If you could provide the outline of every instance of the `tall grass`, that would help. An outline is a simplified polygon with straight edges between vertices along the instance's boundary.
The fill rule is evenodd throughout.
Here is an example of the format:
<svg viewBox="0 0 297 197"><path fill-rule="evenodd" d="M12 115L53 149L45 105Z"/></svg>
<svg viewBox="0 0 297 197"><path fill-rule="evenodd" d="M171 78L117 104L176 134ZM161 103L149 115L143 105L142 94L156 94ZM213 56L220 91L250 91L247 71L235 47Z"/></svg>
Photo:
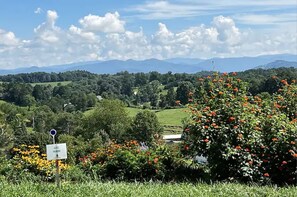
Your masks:
<svg viewBox="0 0 297 197"><path fill-rule="evenodd" d="M106 183L94 182L81 183L79 184L63 183L61 188L56 188L55 184L23 182L19 184L11 184L7 182L2 182L0 185L0 196L10 197L19 196L27 197L44 196L57 196L62 197L71 196L75 197L84 196L107 196L118 197L133 196L137 197L146 196L151 196L155 197L160 196L172 196L176 197L181 196L185 197L188 196L220 196L224 197L235 196L245 197L260 196L283 196L290 197L296 196L297 187L289 187L279 188L271 186L250 186L241 184L219 183L210 185L202 183L197 184L183 183L178 184L176 183L169 184L157 183L120 183L110 182Z"/></svg>

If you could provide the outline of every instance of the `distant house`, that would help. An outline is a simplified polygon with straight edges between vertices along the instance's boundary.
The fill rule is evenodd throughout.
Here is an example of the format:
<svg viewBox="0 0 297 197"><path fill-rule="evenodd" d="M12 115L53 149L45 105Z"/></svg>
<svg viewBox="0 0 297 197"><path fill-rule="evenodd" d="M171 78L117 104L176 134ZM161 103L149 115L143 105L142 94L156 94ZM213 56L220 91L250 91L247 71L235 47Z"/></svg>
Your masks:
<svg viewBox="0 0 297 197"><path fill-rule="evenodd" d="M182 134L176 134L174 135L163 135L163 141L164 139L166 143L179 143L181 142L181 138ZM193 160L198 163L202 164L206 164L208 163L207 158L201 155L196 155L198 156L193 157Z"/></svg>
<svg viewBox="0 0 297 197"><path fill-rule="evenodd" d="M98 95L96 96L99 101L103 99L102 96Z"/></svg>
<svg viewBox="0 0 297 197"><path fill-rule="evenodd" d="M163 140L165 140L165 142L170 143L177 143L181 141L181 135L183 134L177 134L173 135L163 135Z"/></svg>

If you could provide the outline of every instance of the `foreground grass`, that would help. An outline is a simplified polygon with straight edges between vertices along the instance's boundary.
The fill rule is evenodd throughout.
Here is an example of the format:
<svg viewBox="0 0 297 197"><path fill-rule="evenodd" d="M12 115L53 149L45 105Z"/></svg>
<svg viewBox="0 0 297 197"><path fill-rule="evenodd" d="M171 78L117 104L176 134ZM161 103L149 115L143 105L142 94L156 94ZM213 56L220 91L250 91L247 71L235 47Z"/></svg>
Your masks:
<svg viewBox="0 0 297 197"><path fill-rule="evenodd" d="M19 184L13 184L5 182L0 183L0 196L12 197L13 196L21 196L25 197L28 196L32 197L43 196L58 196L60 197L73 196L77 197L82 196L107 196L118 197L133 196L137 197L144 196L151 196L155 197L160 196L172 196L176 197L181 196L223 196L238 196L242 197L263 196L283 196L290 197L296 196L296 191L297 187L279 188L271 186L249 186L241 184L233 184L221 183L209 185L201 183L197 184L191 184L187 183L175 184L149 183L115 183L111 182L107 183L90 182L77 184L63 183L61 187L57 189L54 184L24 182Z"/></svg>

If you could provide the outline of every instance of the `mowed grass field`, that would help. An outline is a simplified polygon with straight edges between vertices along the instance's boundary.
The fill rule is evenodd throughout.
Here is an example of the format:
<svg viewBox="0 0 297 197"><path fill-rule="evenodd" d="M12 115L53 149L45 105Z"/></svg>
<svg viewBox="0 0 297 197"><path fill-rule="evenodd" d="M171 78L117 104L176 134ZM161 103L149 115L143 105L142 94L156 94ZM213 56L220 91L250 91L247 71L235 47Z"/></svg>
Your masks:
<svg viewBox="0 0 297 197"><path fill-rule="evenodd" d="M179 108L177 109L171 109L157 110L153 110L156 114L160 123L164 128L164 134L175 134L182 133L182 125L183 120L189 117L189 113L186 111L189 109L185 108ZM131 117L133 117L140 111L144 110L145 109L131 108L127 107L126 109Z"/></svg>
<svg viewBox="0 0 297 197"><path fill-rule="evenodd" d="M188 117L189 115L188 111L187 113L187 108L180 108L178 109L173 109L155 110L150 110L154 112L155 112L161 125L172 126L182 126L182 120ZM143 111L145 110L143 109L127 107L125 108L128 113L128 116L133 117L135 117L138 112ZM86 111L83 113L87 116L92 113L93 109L87 111Z"/></svg>
<svg viewBox="0 0 297 197"><path fill-rule="evenodd" d="M6 101L0 100L0 104L7 103Z"/></svg>
<svg viewBox="0 0 297 197"><path fill-rule="evenodd" d="M211 184L199 183L197 184L185 183L122 183L110 182L104 183L98 182L74 183L62 183L61 188L56 188L55 184L43 183L22 182L18 184L14 184L3 181L4 182L0 182L0 196L11 197L21 196L24 197L50 197L54 196L61 197L67 197L69 196L82 197L108 196L117 197L182 197L200 196L207 197L228 197L232 196L239 197L252 197L261 196L278 197L282 196L287 197L292 197L296 196L297 187L287 187L279 188L272 186L250 186L242 184L220 183Z"/></svg>
<svg viewBox="0 0 297 197"><path fill-rule="evenodd" d="M60 82L50 82L36 83L29 83L33 86L38 85L50 85L54 87L59 85L57 84L66 85L72 82L73 81L62 81Z"/></svg>
<svg viewBox="0 0 297 197"><path fill-rule="evenodd" d="M160 124L164 125L177 126L182 126L182 120L188 117L189 115L188 111L187 113L187 108L181 108L177 109L171 109L157 110L153 110L156 114L160 123ZM133 108L127 107L126 109L128 112L129 116L133 117L139 112L144 110L145 109Z"/></svg>

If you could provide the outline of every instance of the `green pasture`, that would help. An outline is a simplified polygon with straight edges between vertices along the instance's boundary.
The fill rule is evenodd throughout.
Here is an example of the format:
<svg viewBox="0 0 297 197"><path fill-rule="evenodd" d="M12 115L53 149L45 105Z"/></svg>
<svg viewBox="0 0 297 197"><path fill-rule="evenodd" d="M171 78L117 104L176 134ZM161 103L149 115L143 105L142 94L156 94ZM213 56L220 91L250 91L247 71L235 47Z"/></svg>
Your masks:
<svg viewBox="0 0 297 197"><path fill-rule="evenodd" d="M177 108L179 109L175 109L153 110L156 114L160 123L163 125L168 126L182 126L182 120L188 117L189 115L190 114L186 111L189 109L185 108ZM137 113L144 110L144 109L128 107L125 108L128 113L129 116L132 117L136 116ZM92 113L93 109L83 112L87 116Z"/></svg>
<svg viewBox="0 0 297 197"><path fill-rule="evenodd" d="M137 108L127 107L125 108L128 113L129 116L132 117L136 116L137 113L143 110L144 109Z"/></svg>
<svg viewBox="0 0 297 197"><path fill-rule="evenodd" d="M189 113L187 112L187 108L179 108L177 109L151 110L155 112L161 125L168 126L182 126L182 120L189 116ZM143 109L127 107L126 109L129 115L129 116L133 117L139 112L145 110Z"/></svg>
<svg viewBox="0 0 297 197"><path fill-rule="evenodd" d="M178 109L168 109L157 111L156 110L156 114L160 123L163 125L178 126L182 126L182 121L189 116L189 113L186 111L189 109L185 108L180 108Z"/></svg>
<svg viewBox="0 0 297 197"><path fill-rule="evenodd" d="M50 82L36 83L29 83L33 86L38 85L50 85L54 87L60 85L58 84L62 85L66 85L72 82L73 81L62 81L58 82Z"/></svg>

